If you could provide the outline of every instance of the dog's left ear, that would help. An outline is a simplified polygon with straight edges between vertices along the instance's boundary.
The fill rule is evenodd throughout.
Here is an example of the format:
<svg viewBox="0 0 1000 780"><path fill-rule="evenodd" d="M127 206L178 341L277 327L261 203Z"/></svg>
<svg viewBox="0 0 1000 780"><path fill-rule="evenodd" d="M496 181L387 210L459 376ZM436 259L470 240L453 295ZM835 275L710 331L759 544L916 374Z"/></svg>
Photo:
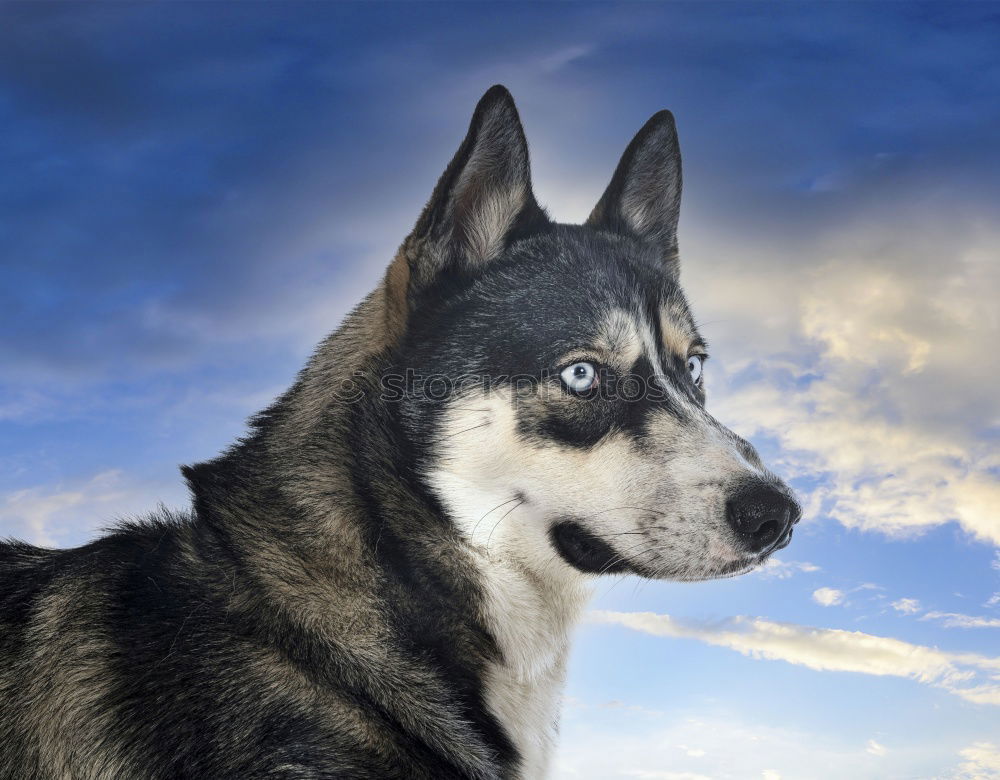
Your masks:
<svg viewBox="0 0 1000 780"><path fill-rule="evenodd" d="M671 112L664 110L653 115L632 140L623 155L609 185L585 224L598 229L635 236L656 246L672 276L678 275L677 229L682 189L681 159L675 122Z"/></svg>
<svg viewBox="0 0 1000 780"><path fill-rule="evenodd" d="M545 212L539 207L532 192L527 142L513 99L505 87L497 85L487 91L477 105L467 134L458 151L437 184L431 198L407 241L411 294L420 291L444 272L473 272L500 255L513 238L548 222Z"/></svg>

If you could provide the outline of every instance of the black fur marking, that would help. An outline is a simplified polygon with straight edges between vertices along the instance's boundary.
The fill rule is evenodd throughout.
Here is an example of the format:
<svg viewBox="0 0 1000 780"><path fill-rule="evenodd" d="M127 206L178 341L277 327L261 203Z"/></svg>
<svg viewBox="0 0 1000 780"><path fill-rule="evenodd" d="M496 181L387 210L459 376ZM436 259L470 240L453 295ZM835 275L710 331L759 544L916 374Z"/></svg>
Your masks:
<svg viewBox="0 0 1000 780"><path fill-rule="evenodd" d="M597 392L583 398L560 390L558 361L568 352L588 347L598 338L598 328L611 310L656 312L668 295L680 295L665 274L661 260L638 242L576 226L550 225L545 231L513 244L508 253L465 286L454 289L434 306L415 311L393 370L402 374L408 367L420 375L518 377L549 384L544 404L518 403L518 432L526 438L580 448L593 447L614 430L630 428L641 433L642 422L654 403L678 416L668 396L655 403L644 396L631 401ZM402 401L402 421L421 463L429 460L438 443L434 435L447 403L408 398ZM652 384L653 368L647 359L633 369L642 379ZM669 377L690 384L685 363L682 375ZM613 372L601 378L613 384L617 379Z"/></svg>
<svg viewBox="0 0 1000 780"><path fill-rule="evenodd" d="M592 574L620 573L630 571L630 564L607 543L584 528L573 520L563 520L553 525L549 532L552 543L562 558L570 565L585 573Z"/></svg>

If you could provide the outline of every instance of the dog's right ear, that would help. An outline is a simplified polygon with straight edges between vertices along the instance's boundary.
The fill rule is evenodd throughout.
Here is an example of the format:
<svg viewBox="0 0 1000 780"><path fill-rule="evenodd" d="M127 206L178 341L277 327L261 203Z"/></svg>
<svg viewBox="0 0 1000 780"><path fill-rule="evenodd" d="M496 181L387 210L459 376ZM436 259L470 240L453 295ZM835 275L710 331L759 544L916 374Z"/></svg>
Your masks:
<svg viewBox="0 0 1000 780"><path fill-rule="evenodd" d="M408 267L409 300L445 273L463 274L475 271L499 256L512 239L548 223L545 212L539 207L532 192L527 142L513 99L506 88L497 84L487 91L477 105L466 137L436 186L431 198L404 246Z"/></svg>

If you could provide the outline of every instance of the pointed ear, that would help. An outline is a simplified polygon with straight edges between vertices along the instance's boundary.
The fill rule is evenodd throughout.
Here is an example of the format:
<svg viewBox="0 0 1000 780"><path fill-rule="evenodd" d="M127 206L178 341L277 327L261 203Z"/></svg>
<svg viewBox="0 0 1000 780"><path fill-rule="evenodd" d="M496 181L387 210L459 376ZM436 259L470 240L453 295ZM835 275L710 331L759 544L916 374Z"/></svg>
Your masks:
<svg viewBox="0 0 1000 780"><path fill-rule="evenodd" d="M477 105L467 134L458 151L438 182L430 199L407 242L411 292L426 286L445 270L474 270L499 256L513 237L547 219L532 193L527 143L513 99L505 87L497 85L486 92Z"/></svg>
<svg viewBox="0 0 1000 780"><path fill-rule="evenodd" d="M671 274L676 276L678 269L677 229L682 187L681 158L677 133L673 115L666 109L653 115L632 140L623 155L609 185L585 224L596 228L634 236L653 244L658 248Z"/></svg>

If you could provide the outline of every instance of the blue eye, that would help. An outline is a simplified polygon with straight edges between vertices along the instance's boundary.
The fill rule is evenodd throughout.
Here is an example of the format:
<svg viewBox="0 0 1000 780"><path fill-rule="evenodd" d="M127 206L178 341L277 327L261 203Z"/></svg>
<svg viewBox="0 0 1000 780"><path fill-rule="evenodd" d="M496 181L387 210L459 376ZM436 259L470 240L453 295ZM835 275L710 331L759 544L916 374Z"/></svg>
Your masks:
<svg viewBox="0 0 1000 780"><path fill-rule="evenodd" d="M561 371L560 376L563 382L569 390L575 393L584 393L592 389L597 383L597 372L595 366L588 362L577 362L565 368Z"/></svg>
<svg viewBox="0 0 1000 780"><path fill-rule="evenodd" d="M700 355L693 355L688 358L688 367L693 383L697 384L700 382L702 374L704 362L704 356Z"/></svg>

